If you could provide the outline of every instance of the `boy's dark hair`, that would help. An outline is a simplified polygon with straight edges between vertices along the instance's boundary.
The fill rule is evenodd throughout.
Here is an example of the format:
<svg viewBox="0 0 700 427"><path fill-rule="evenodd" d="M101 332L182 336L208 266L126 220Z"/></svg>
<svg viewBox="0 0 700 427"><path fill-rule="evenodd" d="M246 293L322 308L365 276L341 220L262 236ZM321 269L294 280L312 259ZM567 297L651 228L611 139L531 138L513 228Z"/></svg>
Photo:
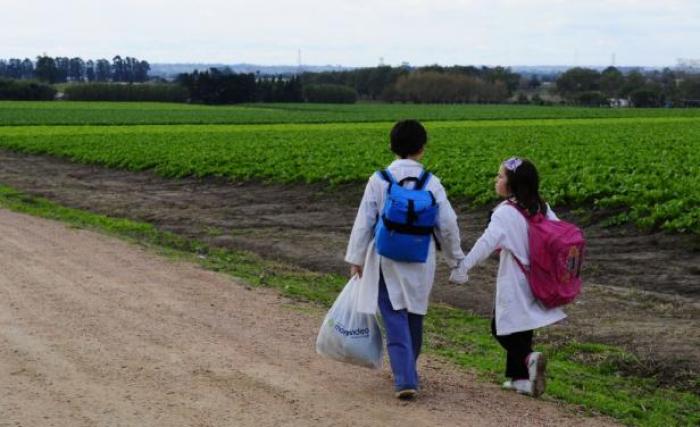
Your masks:
<svg viewBox="0 0 700 427"><path fill-rule="evenodd" d="M539 194L539 177L537 169L532 162L526 159L522 159L522 162L513 170L505 168L508 186L518 205L533 215L539 212L546 214L547 207L546 204Z"/></svg>
<svg viewBox="0 0 700 427"><path fill-rule="evenodd" d="M400 157L403 158L416 154L423 148L427 141L427 132L420 122L416 120L410 119L397 122L393 127L390 134L391 150Z"/></svg>

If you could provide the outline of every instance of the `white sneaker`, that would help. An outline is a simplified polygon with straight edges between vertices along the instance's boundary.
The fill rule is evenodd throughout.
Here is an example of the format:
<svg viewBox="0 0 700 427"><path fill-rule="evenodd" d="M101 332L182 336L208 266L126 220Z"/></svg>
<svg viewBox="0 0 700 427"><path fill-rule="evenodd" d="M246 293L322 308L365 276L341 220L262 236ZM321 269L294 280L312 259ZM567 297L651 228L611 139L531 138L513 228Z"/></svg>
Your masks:
<svg viewBox="0 0 700 427"><path fill-rule="evenodd" d="M511 379L507 380L502 384L501 388L505 390L515 390L515 388L513 385L513 380L509 380Z"/></svg>
<svg viewBox="0 0 700 427"><path fill-rule="evenodd" d="M513 390L521 394L532 395L532 384L530 380L520 379L522 380L516 380L510 381Z"/></svg>
<svg viewBox="0 0 700 427"><path fill-rule="evenodd" d="M527 358L527 365L530 382L532 386L532 390L531 395L534 397L538 397L545 392L546 382L545 374L547 361L545 356L539 352L531 352Z"/></svg>

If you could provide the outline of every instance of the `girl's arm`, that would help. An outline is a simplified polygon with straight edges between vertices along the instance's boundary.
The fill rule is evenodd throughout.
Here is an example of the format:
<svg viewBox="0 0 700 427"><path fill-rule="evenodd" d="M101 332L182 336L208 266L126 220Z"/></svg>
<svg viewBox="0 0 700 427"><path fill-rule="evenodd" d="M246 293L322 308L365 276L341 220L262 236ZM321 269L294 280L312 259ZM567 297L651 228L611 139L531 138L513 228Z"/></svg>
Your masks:
<svg viewBox="0 0 700 427"><path fill-rule="evenodd" d="M501 246L505 237L505 225L502 218L497 209L492 216L491 220L487 228L471 249L460 266L460 270L466 272L489 257L495 250Z"/></svg>
<svg viewBox="0 0 700 427"><path fill-rule="evenodd" d="M360 204L347 247L345 261L355 266L363 266L369 245L374 233L374 228L378 214L378 205L376 197L377 192L375 188L376 182L373 175L369 180L366 186L364 194Z"/></svg>

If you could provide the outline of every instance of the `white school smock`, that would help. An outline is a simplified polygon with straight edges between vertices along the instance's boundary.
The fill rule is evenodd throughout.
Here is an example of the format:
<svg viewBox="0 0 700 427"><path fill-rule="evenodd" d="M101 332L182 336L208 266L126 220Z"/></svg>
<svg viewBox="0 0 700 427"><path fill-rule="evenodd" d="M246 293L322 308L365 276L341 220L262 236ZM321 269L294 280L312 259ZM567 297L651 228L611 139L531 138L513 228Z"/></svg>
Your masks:
<svg viewBox="0 0 700 427"><path fill-rule="evenodd" d="M462 268L468 270L484 260L497 249L501 247L499 266L496 283L495 312L495 320L497 335L506 335L522 331L530 330L552 324L565 318L566 314L559 308L548 309L533 296L526 277L513 257L513 253L527 269L530 263L527 226L527 221L516 207L504 202L496 207L487 228L464 259ZM546 214L549 219L559 220L549 206Z"/></svg>
<svg viewBox="0 0 700 427"><path fill-rule="evenodd" d="M410 313L425 315L427 311L429 296L433 285L436 265L436 251L434 239L431 239L427 260L423 263L409 263L395 261L379 255L376 251L374 240L374 226L383 209L388 183L375 172L369 179L354 223L344 261L364 267L360 285L358 312L375 314L378 308L377 302L380 273L380 266L385 281L390 301L394 310L406 309ZM455 268L464 257L460 244L459 230L456 215L447 198L445 190L437 177L431 176L424 189L432 192L438 205L438 216L436 221L435 232L447 261L451 268ZM408 159L400 159L392 162L388 168L394 179L398 182L407 177L419 177L424 168L419 162Z"/></svg>

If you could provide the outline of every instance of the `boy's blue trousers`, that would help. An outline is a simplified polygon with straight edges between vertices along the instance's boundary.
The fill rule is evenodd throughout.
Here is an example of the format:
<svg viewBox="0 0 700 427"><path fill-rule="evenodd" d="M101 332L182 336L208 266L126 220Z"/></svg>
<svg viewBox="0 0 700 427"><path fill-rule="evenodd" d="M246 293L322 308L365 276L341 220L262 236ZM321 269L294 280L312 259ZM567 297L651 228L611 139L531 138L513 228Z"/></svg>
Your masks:
<svg viewBox="0 0 700 427"><path fill-rule="evenodd" d="M396 391L407 389L417 389L419 385L419 380L416 367L416 362L421 350L423 330L423 320L424 316L410 313L406 310L394 310L390 301L383 276L380 270L380 278L378 300L378 304L386 331L387 349L393 374Z"/></svg>

